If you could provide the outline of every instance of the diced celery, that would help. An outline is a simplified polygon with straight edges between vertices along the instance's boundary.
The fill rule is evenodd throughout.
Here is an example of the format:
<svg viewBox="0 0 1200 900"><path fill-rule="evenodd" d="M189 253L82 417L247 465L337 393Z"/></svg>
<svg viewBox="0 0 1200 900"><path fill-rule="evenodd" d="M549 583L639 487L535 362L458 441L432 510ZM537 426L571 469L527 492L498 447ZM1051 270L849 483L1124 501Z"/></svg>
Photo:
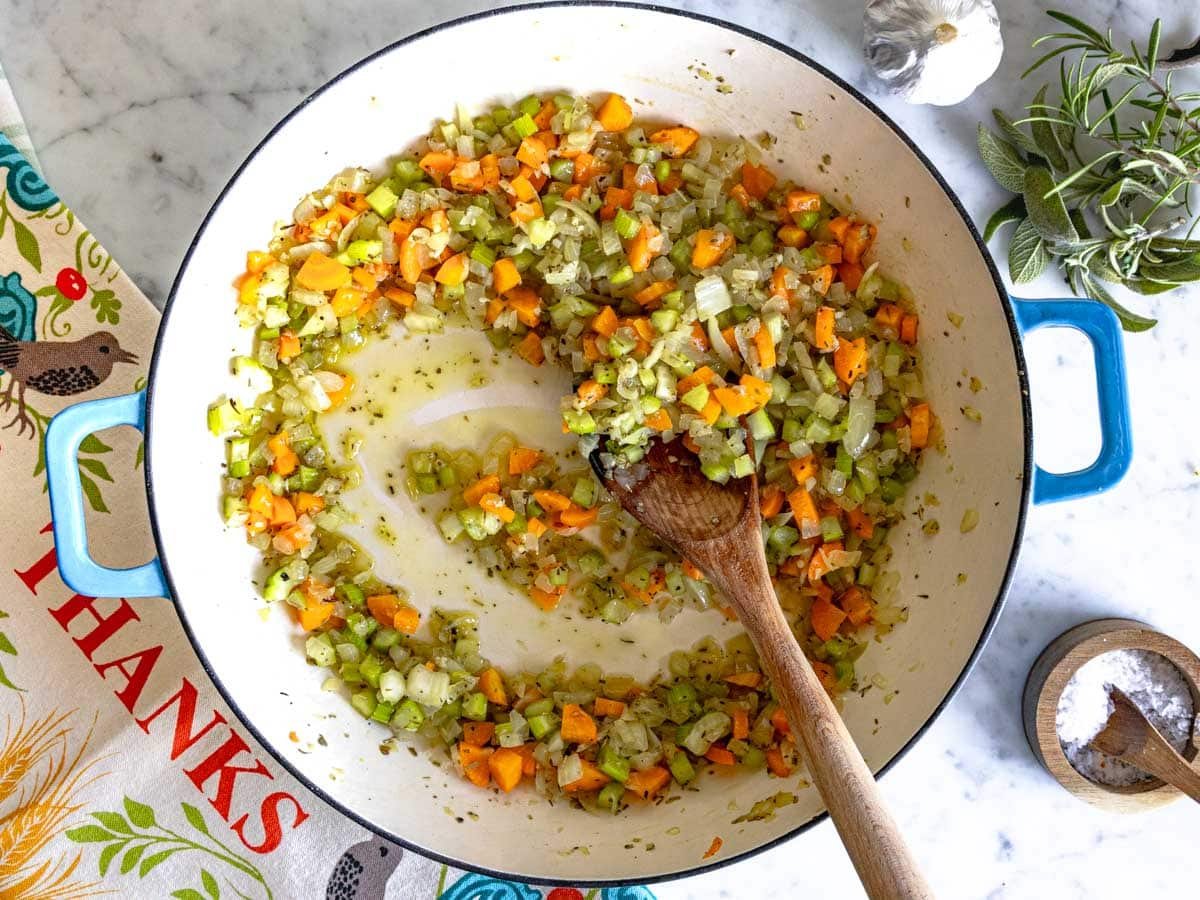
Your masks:
<svg viewBox="0 0 1200 900"><path fill-rule="evenodd" d="M604 566L604 558L602 554L595 550L589 550L582 554L578 559L578 563L581 573L587 576L592 576L599 572Z"/></svg>
<svg viewBox="0 0 1200 900"><path fill-rule="evenodd" d="M597 485L595 479L590 476L586 476L576 480L571 497L572 501L582 507L589 508L595 504L597 496Z"/></svg>
<svg viewBox="0 0 1200 900"><path fill-rule="evenodd" d="M687 785L695 776L696 772L686 753L678 749L670 758L668 762L668 767L675 781L681 785Z"/></svg>
<svg viewBox="0 0 1200 900"><path fill-rule="evenodd" d="M479 541L485 540L488 536L485 526L485 520L486 514L484 510L478 507L469 507L458 511L456 515L458 520L467 534L472 540ZM443 534L447 533L443 528Z"/></svg>
<svg viewBox="0 0 1200 900"><path fill-rule="evenodd" d="M511 122L511 130L516 134L519 139L523 139L532 135L538 131L537 126L533 119L529 113L525 113Z"/></svg>
<svg viewBox="0 0 1200 900"><path fill-rule="evenodd" d="M241 413L236 409L230 401L226 399L209 407L207 422L209 430L214 436L221 436L229 433L238 428L242 421Z"/></svg>
<svg viewBox="0 0 1200 900"><path fill-rule="evenodd" d="M381 183L367 195L366 202L380 217L387 219L391 217L395 210L399 197L386 183Z"/></svg>
<svg viewBox="0 0 1200 900"><path fill-rule="evenodd" d="M636 236L641 229L641 223L638 218L621 207L617 212L613 222L617 232L623 239L631 239Z"/></svg>
<svg viewBox="0 0 1200 900"><path fill-rule="evenodd" d="M682 403L697 411L702 410L707 404L710 398L710 392L706 384L699 384L687 391L680 399Z"/></svg>
<svg viewBox="0 0 1200 900"><path fill-rule="evenodd" d="M616 782L623 783L629 778L631 768L629 760L620 756L607 741L601 748L597 761L598 768Z"/></svg>
<svg viewBox="0 0 1200 900"><path fill-rule="evenodd" d="M758 409L747 417L747 421L749 426L752 437L756 440L769 440L775 436L775 427L765 409Z"/></svg>
<svg viewBox="0 0 1200 900"><path fill-rule="evenodd" d="M571 433L582 435L595 433L597 423L588 411L564 410L563 415L564 422Z"/></svg>
<svg viewBox="0 0 1200 900"><path fill-rule="evenodd" d="M822 537L824 541L834 541L840 539L845 535L837 518L831 516L820 519L820 526Z"/></svg>
<svg viewBox="0 0 1200 900"><path fill-rule="evenodd" d="M486 719L487 715L487 697L481 692L469 694L462 703L462 715L467 718L477 721L482 721Z"/></svg>
<svg viewBox="0 0 1200 900"><path fill-rule="evenodd" d="M623 800L624 788L622 782L614 781L605 785L600 791L597 797L598 806L603 809L606 809L614 815L619 812Z"/></svg>
<svg viewBox="0 0 1200 900"><path fill-rule="evenodd" d="M351 706L364 717L370 717L373 713L377 704L374 691L370 690L362 690L352 695L351 700Z"/></svg>
<svg viewBox="0 0 1200 900"><path fill-rule="evenodd" d="M270 575L265 582L263 592L264 599L270 602L274 602L286 599L293 587L292 579L288 572L287 567L283 566Z"/></svg>
<svg viewBox="0 0 1200 900"><path fill-rule="evenodd" d="M634 273L630 265L626 264L610 275L609 280L612 285L617 286L631 282L634 276Z"/></svg>
<svg viewBox="0 0 1200 900"><path fill-rule="evenodd" d="M496 263L496 254L494 250L486 244L477 241L473 246L471 251L470 258L474 261L490 269Z"/></svg>
<svg viewBox="0 0 1200 900"><path fill-rule="evenodd" d="M757 256L765 256L771 252L774 247L774 237L769 229L763 229L754 234L749 243L749 250L752 255Z"/></svg>
<svg viewBox="0 0 1200 900"><path fill-rule="evenodd" d="M542 698L531 703L524 709L524 715L528 718L545 715L553 712L555 707L553 699L549 698Z"/></svg>
<svg viewBox="0 0 1200 900"><path fill-rule="evenodd" d="M425 176L417 161L409 159L401 159L394 164L394 176L403 185L407 185L413 182L419 181Z"/></svg>
<svg viewBox="0 0 1200 900"><path fill-rule="evenodd" d="M556 181L565 183L569 183L573 180L574 172L574 161L569 159L557 158L551 162L549 168L551 177Z"/></svg>
<svg viewBox="0 0 1200 900"><path fill-rule="evenodd" d="M747 477L753 473L755 469L754 460L747 454L743 454L734 460L732 468L733 477L738 478L743 478Z"/></svg>
<svg viewBox="0 0 1200 900"><path fill-rule="evenodd" d="M359 665L360 673L368 685L374 688L378 688L379 684L379 680L383 670L383 666L381 660L373 654L369 654L361 660Z"/></svg>
<svg viewBox="0 0 1200 900"><path fill-rule="evenodd" d="M540 740L548 734L558 728L559 720L557 716L553 714L548 713L540 715L529 717L527 721L528 726L533 737Z"/></svg>
<svg viewBox="0 0 1200 900"><path fill-rule="evenodd" d="M676 310L670 309L659 309L651 313L651 322L655 329L660 334L667 334L677 327L679 320L679 314Z"/></svg>
<svg viewBox="0 0 1200 900"><path fill-rule="evenodd" d="M331 641L327 634L309 637L306 641L305 647L307 657L317 665L324 668L332 666L336 660L336 655Z"/></svg>
<svg viewBox="0 0 1200 900"><path fill-rule="evenodd" d="M557 234L557 227L554 221L540 217L528 223L528 233L530 241L534 248L540 249Z"/></svg>
<svg viewBox="0 0 1200 900"><path fill-rule="evenodd" d="M424 714L419 705L411 699L407 699L397 708L391 720L390 724L393 729L414 732L418 731L424 721Z"/></svg>
<svg viewBox="0 0 1200 900"><path fill-rule="evenodd" d="M816 225L820 214L816 211L809 211L793 217L798 227L803 229L808 232Z"/></svg>

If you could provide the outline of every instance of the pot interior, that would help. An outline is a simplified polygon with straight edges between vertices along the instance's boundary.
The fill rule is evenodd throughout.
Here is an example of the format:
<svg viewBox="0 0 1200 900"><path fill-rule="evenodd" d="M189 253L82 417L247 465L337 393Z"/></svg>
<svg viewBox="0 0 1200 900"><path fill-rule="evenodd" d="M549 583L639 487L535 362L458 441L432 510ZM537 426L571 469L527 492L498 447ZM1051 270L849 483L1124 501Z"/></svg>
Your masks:
<svg viewBox="0 0 1200 900"><path fill-rule="evenodd" d="M206 432L205 410L230 384L228 360L250 344L235 322L232 280L301 196L347 165L381 166L461 102L471 109L545 90L625 94L643 118L688 124L710 134L772 135L771 166L879 225L876 259L913 290L920 310L927 391L945 432L945 452L929 452L909 498L910 518L891 538L909 619L858 663L865 692L848 697L844 716L873 769L884 767L931 718L971 659L997 605L1019 539L1027 445L1019 362L1004 300L963 215L916 153L863 102L811 65L754 37L687 15L633 8L586 6L512 10L443 27L377 55L332 83L282 123L239 172L210 215L179 275L156 355L148 442L153 514L164 564L191 635L222 691L267 747L321 795L377 830L421 850L468 866L539 880L648 880L696 869L715 834L725 841L714 862L726 861L786 836L820 815L821 800L802 778L710 777L675 801L610 817L546 804L527 789L500 796L473 787L423 754L380 753L386 730L364 722L339 693L321 690L326 675L305 663L302 637L283 608L260 618L255 553L237 531L224 529L216 507L224 446ZM401 467L405 447L437 440L483 445L489 432L521 422L522 433L553 442L553 411L566 380L533 382L526 366L502 363L483 387L464 374L448 378L433 403L397 400L367 433L357 535L374 552L382 574L408 587L418 608L480 602L482 652L502 666L542 667L557 655L644 677L704 634L725 639L736 631L717 614L686 612L668 626L634 615L628 627L535 612L525 598L474 571L459 547L448 547L402 495L388 493L388 466ZM422 365L468 351L469 335L379 344L351 366L358 372L382 372L362 389L383 395L389 378L413 381ZM754 802L784 790L797 798L768 821L734 823ZM967 509L979 511L978 527L959 533ZM959 413L967 403L983 414L978 424ZM484 77L472 61L499 57ZM936 518L941 533L929 537L921 526Z"/></svg>

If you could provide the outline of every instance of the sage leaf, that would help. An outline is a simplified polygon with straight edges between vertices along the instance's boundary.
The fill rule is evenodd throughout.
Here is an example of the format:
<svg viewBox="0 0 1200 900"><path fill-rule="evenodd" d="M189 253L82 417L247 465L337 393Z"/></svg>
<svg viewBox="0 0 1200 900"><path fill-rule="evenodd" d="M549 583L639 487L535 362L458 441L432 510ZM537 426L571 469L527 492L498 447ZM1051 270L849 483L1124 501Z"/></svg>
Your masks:
<svg viewBox="0 0 1200 900"><path fill-rule="evenodd" d="M1021 150L1031 153L1038 153L1037 146L1027 133L1014 124L1013 120L1002 110L995 107L992 111L993 117L1005 139Z"/></svg>
<svg viewBox="0 0 1200 900"><path fill-rule="evenodd" d="M1131 332L1140 332L1148 330L1157 324L1157 320L1142 316L1132 312L1116 301L1107 290L1097 281L1086 273L1082 279L1086 294L1090 297L1103 303L1111 308L1118 318L1124 330Z"/></svg>
<svg viewBox="0 0 1200 900"><path fill-rule="evenodd" d="M1149 296L1168 292L1176 289L1178 285L1167 283L1150 281L1136 278L1124 281L1124 286L1136 293Z"/></svg>
<svg viewBox="0 0 1200 900"><path fill-rule="evenodd" d="M1045 269L1050 261L1045 242L1030 219L1026 218L1018 224L1010 243L1008 258L1010 276L1015 284L1023 284L1035 280Z"/></svg>
<svg viewBox="0 0 1200 900"><path fill-rule="evenodd" d="M1018 152L1012 145L998 137L980 123L978 127L977 142L982 160L989 171L1001 186L1014 193L1021 193L1024 189L1024 176L1026 164Z"/></svg>
<svg viewBox="0 0 1200 900"><path fill-rule="evenodd" d="M1143 262L1139 265L1138 274L1146 279L1161 283L1177 285L1200 280L1200 253L1177 259L1168 262L1158 263Z"/></svg>
<svg viewBox="0 0 1200 900"><path fill-rule="evenodd" d="M1067 160L1060 146L1059 141L1049 122L1038 119L1031 123L1032 136L1040 154L1050 165L1059 170L1065 170L1069 167ZM1043 85L1034 98L1029 108L1032 116L1041 117L1046 115L1045 102L1048 85Z"/></svg>
<svg viewBox="0 0 1200 900"><path fill-rule="evenodd" d="M1055 187L1054 178L1050 170L1043 166L1031 166L1025 171L1024 182L1024 198L1029 214L1029 219L1042 237L1049 241L1075 243L1079 241L1079 236L1068 214L1064 201L1060 194L1051 194Z"/></svg>
<svg viewBox="0 0 1200 900"><path fill-rule="evenodd" d="M983 234L983 239L985 243L991 240L1001 227L1012 222L1018 222L1027 217L1027 213L1023 197L1017 196L994 212L987 222Z"/></svg>

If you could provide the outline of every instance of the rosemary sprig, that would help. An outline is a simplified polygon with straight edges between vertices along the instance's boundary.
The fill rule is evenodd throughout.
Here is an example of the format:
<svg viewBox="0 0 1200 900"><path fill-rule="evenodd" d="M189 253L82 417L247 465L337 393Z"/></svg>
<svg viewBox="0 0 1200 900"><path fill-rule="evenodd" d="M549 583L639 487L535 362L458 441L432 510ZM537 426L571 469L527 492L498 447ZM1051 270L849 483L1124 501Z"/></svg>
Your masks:
<svg viewBox="0 0 1200 900"><path fill-rule="evenodd" d="M1017 195L990 218L984 236L988 240L1006 223L1018 224L1009 248L1009 267L1014 283L1031 282L1053 262L1074 292L1104 302L1114 309L1126 330L1145 331L1157 322L1122 307L1104 285L1116 283L1140 294L1158 294L1200 279L1200 241L1190 239L1197 222L1192 209L1193 190L1200 182L1200 91L1180 92L1172 86L1173 71L1164 70L1159 59L1161 20L1155 20L1144 47L1132 41L1128 53L1117 48L1110 30L1104 33L1067 14L1052 10L1047 13L1067 29L1039 37L1033 45L1050 47L1021 77L1026 77L1058 60L1057 100L1049 100L1050 85L1043 85L1018 120L993 109L999 135L980 123L978 139L981 157L999 183Z"/></svg>

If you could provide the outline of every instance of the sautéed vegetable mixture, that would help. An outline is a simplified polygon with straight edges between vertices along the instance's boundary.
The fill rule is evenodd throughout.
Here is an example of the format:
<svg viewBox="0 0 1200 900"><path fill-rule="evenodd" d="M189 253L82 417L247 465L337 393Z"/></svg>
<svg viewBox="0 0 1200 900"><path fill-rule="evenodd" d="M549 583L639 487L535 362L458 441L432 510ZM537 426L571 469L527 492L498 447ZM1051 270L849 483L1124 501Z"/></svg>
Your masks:
<svg viewBox="0 0 1200 900"><path fill-rule="evenodd" d="M674 652L652 684L557 659L540 672L500 672L484 658L475 614L435 608L425 622L400 585L380 583L366 554L339 531L354 517L341 498L362 479L354 463L335 464L321 430L321 415L347 402L356 388L347 358L366 341L471 326L533 367L559 365L572 372L577 389L561 402L562 429L579 437L581 456L565 460L506 435L487 454L437 445L414 450L405 459L407 482L448 543L464 546L532 603L531 614L553 616L562 601L614 627L637 614L670 619L686 606L732 615L698 570L635 525L580 460L596 447L620 464L638 460L651 440L681 438L718 482L758 473L767 554L782 606L824 684L834 694L855 687L855 663L869 641L904 619L905 611L887 600L896 583L885 538L937 427L922 388L917 351L918 318L904 289L880 274L869 259L877 228L839 210L819 194L776 177L757 143L707 137L686 126L641 126L619 94L599 102L556 94L471 116L461 109L382 176L351 168L303 199L263 252L251 252L238 286L238 319L255 333L255 353L233 360L239 395L212 405L209 427L228 441L223 513L265 557L264 599L288 604L307 636L307 656L349 688L354 709L399 736L418 735L447 749L464 778L508 792L527 782L543 795L617 813L632 801L662 799L712 768L737 767L788 777L800 762L788 725L746 635Z"/></svg>

